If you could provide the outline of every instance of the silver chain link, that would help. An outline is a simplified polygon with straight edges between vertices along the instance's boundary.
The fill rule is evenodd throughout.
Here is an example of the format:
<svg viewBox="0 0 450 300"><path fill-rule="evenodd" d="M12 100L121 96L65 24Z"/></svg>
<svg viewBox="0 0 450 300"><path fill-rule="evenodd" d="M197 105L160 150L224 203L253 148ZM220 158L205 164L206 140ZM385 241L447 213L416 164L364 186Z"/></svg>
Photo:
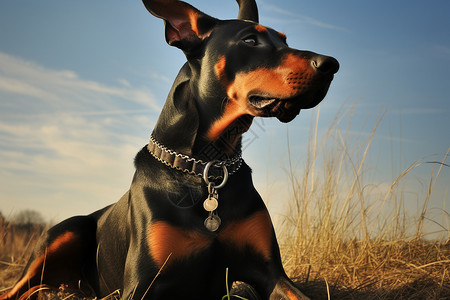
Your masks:
<svg viewBox="0 0 450 300"><path fill-rule="evenodd" d="M188 162L193 162L197 164L201 164L204 168L209 162L205 162L199 159L196 159L186 155L179 153L168 148L160 143L152 136L150 136L150 142L158 147L162 151L176 157L182 158L184 160ZM242 152L240 152L229 160L219 161L213 166L218 167L226 166L224 167L230 167L234 166L234 169L229 172L229 175L232 175L238 171L242 164ZM203 177L203 173L196 173L192 170L179 168L171 164L171 163L164 160L151 151L148 144L147 148L150 154L156 159L160 162L174 169L190 174L201 177ZM211 175L207 177L214 180L222 179L224 176L213 176Z"/></svg>

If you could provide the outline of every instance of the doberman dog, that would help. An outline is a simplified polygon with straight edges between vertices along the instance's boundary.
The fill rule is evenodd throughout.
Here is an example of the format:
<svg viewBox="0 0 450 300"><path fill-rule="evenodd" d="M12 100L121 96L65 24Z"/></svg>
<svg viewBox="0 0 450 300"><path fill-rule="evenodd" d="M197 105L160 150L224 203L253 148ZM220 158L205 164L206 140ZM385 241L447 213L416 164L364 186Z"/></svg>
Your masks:
<svg viewBox="0 0 450 300"><path fill-rule="evenodd" d="M48 230L39 241L21 278L11 290L2 295L0 299L26 298L42 286L64 286L83 291L88 295L102 297L120 289L121 299L220 299L226 292L225 278L227 271L229 282L242 281L253 287L261 299L307 299L287 277L281 263L279 248L266 206L253 186L250 169L241 158L241 135L249 129L254 117L275 117L284 123L293 120L302 109L314 107L324 98L339 64L334 58L289 48L284 34L259 24L257 7L254 0L238 0L239 14L237 20L219 20L203 13L185 2L174 0L144 0L144 5L150 13L164 20L166 41L171 45L180 48L187 57L187 62L178 74L147 145L135 157L136 171L130 188L117 203L86 216L79 216L68 219Z"/></svg>

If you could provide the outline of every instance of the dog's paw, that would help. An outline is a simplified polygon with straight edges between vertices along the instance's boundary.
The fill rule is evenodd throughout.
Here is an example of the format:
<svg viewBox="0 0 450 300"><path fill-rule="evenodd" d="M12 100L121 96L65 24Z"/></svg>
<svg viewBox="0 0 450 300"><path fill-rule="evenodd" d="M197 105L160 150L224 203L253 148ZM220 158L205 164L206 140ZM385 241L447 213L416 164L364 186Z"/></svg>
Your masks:
<svg viewBox="0 0 450 300"><path fill-rule="evenodd" d="M243 282L235 282L230 292L231 296L232 296L231 299L240 299L244 298L248 300L261 300L261 299L254 288L250 286L250 285ZM243 298L241 298L233 297L234 296L238 296Z"/></svg>

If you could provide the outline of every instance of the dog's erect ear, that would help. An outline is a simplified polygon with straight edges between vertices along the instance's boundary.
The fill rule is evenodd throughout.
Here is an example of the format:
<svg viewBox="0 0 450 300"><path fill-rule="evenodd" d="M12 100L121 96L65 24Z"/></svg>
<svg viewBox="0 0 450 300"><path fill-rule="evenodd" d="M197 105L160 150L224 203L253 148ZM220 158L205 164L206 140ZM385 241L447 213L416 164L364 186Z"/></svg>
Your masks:
<svg viewBox="0 0 450 300"><path fill-rule="evenodd" d="M255 1L256 0L235 0L237 1L239 6L239 10L238 19L245 20L249 20L258 23L259 21L257 5Z"/></svg>
<svg viewBox="0 0 450 300"><path fill-rule="evenodd" d="M155 16L164 20L165 24L165 36L168 44L179 48L186 52L193 51L196 47L200 45L203 40L209 36L213 28L219 20L209 16L203 13L192 6L184 2L176 0L143 0L143 2L148 11Z"/></svg>

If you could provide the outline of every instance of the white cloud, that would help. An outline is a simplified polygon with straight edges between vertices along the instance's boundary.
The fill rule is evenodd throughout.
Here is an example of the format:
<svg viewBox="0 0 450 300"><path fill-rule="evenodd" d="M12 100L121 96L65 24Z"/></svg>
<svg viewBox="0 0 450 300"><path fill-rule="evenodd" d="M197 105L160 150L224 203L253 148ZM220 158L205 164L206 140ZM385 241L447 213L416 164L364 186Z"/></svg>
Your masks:
<svg viewBox="0 0 450 300"><path fill-rule="evenodd" d="M0 76L0 90L4 92L23 95L27 96L31 96L44 99L47 98L51 98L52 96L44 91L26 82L21 81L13 78L9 78L4 76Z"/></svg>
<svg viewBox="0 0 450 300"><path fill-rule="evenodd" d="M71 108L77 107L87 109L83 105L104 109L110 107L113 100L117 101L119 100L129 102L129 104L138 104L158 112L160 108L149 89L141 87L139 88L134 87L124 79L119 79L121 86L109 86L93 81L81 79L75 72L68 70L51 70L34 63L0 52L0 92L21 95L29 96L54 106L56 102L61 102L65 105L70 105ZM110 99L114 97L119 99Z"/></svg>
<svg viewBox="0 0 450 300"><path fill-rule="evenodd" d="M145 144L160 109L151 92L146 88L136 88L127 79L118 79L116 87L80 78L75 72L68 70L53 70L8 54L0 53L0 191L0 211L7 215L19 210L27 208L39 210L49 217L60 219L76 214L89 212L118 200L128 187L133 175L133 158L137 151Z"/></svg>

